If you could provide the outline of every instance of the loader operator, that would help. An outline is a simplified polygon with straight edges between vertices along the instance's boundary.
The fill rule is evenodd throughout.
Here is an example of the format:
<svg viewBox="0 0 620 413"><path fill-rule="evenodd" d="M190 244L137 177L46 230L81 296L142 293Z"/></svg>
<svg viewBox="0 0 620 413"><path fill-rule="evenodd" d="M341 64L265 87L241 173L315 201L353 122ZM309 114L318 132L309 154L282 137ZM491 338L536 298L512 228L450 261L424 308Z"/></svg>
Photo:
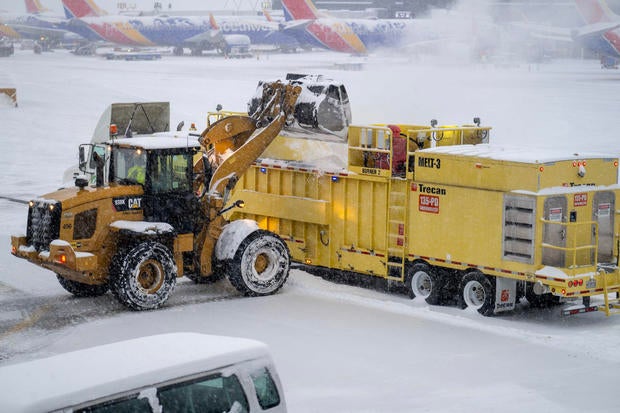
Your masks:
<svg viewBox="0 0 620 413"><path fill-rule="evenodd" d="M138 154L134 158L134 166L129 168L127 178L132 180L140 184L144 185L145 181L145 157Z"/></svg>

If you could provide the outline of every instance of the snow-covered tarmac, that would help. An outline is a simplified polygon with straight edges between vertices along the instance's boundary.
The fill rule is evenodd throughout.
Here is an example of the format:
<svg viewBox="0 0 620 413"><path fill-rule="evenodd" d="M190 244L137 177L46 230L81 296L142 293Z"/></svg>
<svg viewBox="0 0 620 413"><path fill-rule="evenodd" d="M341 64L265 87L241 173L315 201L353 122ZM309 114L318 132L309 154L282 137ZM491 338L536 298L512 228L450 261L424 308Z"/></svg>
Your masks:
<svg viewBox="0 0 620 413"><path fill-rule="evenodd" d="M224 282L211 288L181 281L166 309L143 313L126 312L110 295L93 299L74 299L60 287L52 274L9 255L9 234L25 231L26 207L0 199L0 282L0 326L0 355L10 362L126 338L169 331L194 331L259 339L270 345L285 387L290 412L378 412L393 411L618 412L617 383L620 378L620 318L591 314L564 319L555 310L533 310L524 305L512 314L491 318L449 307L429 307L423 302L398 295L327 282L295 269L281 293L267 298L242 299ZM18 50L15 56L0 60L0 87L17 87L19 108L0 107L0 196L27 199L59 187L64 169L76 161L78 143L87 142L102 110L113 101L171 101L173 125L182 120L204 126L207 112L219 104L230 110L243 110L259 79L281 78L286 72L321 73L341 80L347 85L355 123L394 122L427 124L434 117L441 123L470 123L474 115L493 128L491 141L535 148L563 147L572 151L600 151L620 155L620 140L617 135L620 72L601 70L595 61L565 61L500 69L490 65L463 65L448 61L433 63L427 58L372 56L363 60L325 52L293 55L260 55L260 59L228 60L217 58L167 57L155 62L109 61L57 52L38 55ZM363 71L335 71L335 63L363 63ZM56 328L48 317L56 313L62 321ZM181 344L171 351L192 351Z"/></svg>

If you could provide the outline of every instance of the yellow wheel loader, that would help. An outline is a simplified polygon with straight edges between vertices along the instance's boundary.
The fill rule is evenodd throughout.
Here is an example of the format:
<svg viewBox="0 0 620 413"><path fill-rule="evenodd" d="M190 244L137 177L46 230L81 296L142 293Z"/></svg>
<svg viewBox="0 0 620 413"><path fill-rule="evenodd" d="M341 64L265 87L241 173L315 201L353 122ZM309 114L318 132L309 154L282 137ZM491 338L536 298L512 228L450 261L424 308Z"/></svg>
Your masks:
<svg viewBox="0 0 620 413"><path fill-rule="evenodd" d="M228 199L235 183L278 134L286 122L292 121L296 101L301 91L300 86L287 82L276 81L263 83L260 103L251 115L226 118L209 126L202 134L159 132L143 135L130 132L140 123L135 113L140 112L144 122L151 123L145 106L138 105L126 122L124 136L119 138L117 127L108 142L87 144L80 147L80 172L73 187L58 190L30 201L26 234L12 237L12 254L53 271L64 289L77 296L98 296L110 290L121 303L134 310L155 309L164 304L175 287L177 278L185 275L197 282L208 282L226 276L242 294L256 296L272 294L281 288L288 277L290 258L287 246L275 233L259 229L257 223L250 220L228 221L222 216L227 210L244 205L241 199ZM85 173L93 170L92 180Z"/></svg>

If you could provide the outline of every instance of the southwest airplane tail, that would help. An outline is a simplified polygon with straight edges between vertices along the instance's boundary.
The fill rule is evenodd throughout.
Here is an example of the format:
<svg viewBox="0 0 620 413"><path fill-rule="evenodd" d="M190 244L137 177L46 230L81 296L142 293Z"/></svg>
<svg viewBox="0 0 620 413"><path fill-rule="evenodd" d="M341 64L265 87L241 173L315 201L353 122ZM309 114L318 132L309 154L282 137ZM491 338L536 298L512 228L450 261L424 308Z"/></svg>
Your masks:
<svg viewBox="0 0 620 413"><path fill-rule="evenodd" d="M286 21L297 20L310 20L317 19L322 17L311 0L282 0L282 5Z"/></svg>
<svg viewBox="0 0 620 413"><path fill-rule="evenodd" d="M107 15L107 12L98 7L93 0L62 0L62 2L66 17L69 19L75 18L92 17L102 16ZM33 1L39 1L37 0L30 0Z"/></svg>
<svg viewBox="0 0 620 413"><path fill-rule="evenodd" d="M575 0L576 7L586 24L591 24L609 22L619 19L619 16L615 14L603 0Z"/></svg>
<svg viewBox="0 0 620 413"><path fill-rule="evenodd" d="M367 50L366 46L349 24L343 20L337 19L325 19L310 0L282 0L282 5L284 10L285 18L290 24L288 30L293 33L297 33L297 36L303 36L300 43L325 48L340 52L359 54L366 54Z"/></svg>
<svg viewBox="0 0 620 413"><path fill-rule="evenodd" d="M32 14L39 14L45 12L49 12L49 9L46 8L42 6L39 0L25 0L25 4L27 12L27 13Z"/></svg>
<svg viewBox="0 0 620 413"><path fill-rule="evenodd" d="M604 0L575 0L575 4L580 14L589 28L590 36L588 32L584 34L582 42L589 48L598 52L602 55L610 56L616 59L620 58L620 16L613 12Z"/></svg>

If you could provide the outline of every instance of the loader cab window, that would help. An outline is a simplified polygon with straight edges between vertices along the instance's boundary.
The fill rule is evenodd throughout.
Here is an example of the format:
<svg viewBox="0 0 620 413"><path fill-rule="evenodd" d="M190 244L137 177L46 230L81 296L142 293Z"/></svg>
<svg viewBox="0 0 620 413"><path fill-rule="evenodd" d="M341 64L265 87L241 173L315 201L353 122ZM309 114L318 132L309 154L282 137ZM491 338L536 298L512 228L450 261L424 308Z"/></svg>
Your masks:
<svg viewBox="0 0 620 413"><path fill-rule="evenodd" d="M177 154L157 153L153 153L150 170L151 184L151 192L155 194L159 193L182 192L188 192L192 190L190 176L192 155L188 153Z"/></svg>
<svg viewBox="0 0 620 413"><path fill-rule="evenodd" d="M167 222L180 233L189 233L200 227L203 218L198 199L193 191L193 170L192 166L193 153L184 149L150 151L148 158L148 175L145 190L143 207L145 221L154 222Z"/></svg>
<svg viewBox="0 0 620 413"><path fill-rule="evenodd" d="M123 184L131 185L140 184L145 184L146 168L146 162L147 156L145 151L141 149L129 148L116 148L114 152L113 167L113 171L114 181Z"/></svg>

